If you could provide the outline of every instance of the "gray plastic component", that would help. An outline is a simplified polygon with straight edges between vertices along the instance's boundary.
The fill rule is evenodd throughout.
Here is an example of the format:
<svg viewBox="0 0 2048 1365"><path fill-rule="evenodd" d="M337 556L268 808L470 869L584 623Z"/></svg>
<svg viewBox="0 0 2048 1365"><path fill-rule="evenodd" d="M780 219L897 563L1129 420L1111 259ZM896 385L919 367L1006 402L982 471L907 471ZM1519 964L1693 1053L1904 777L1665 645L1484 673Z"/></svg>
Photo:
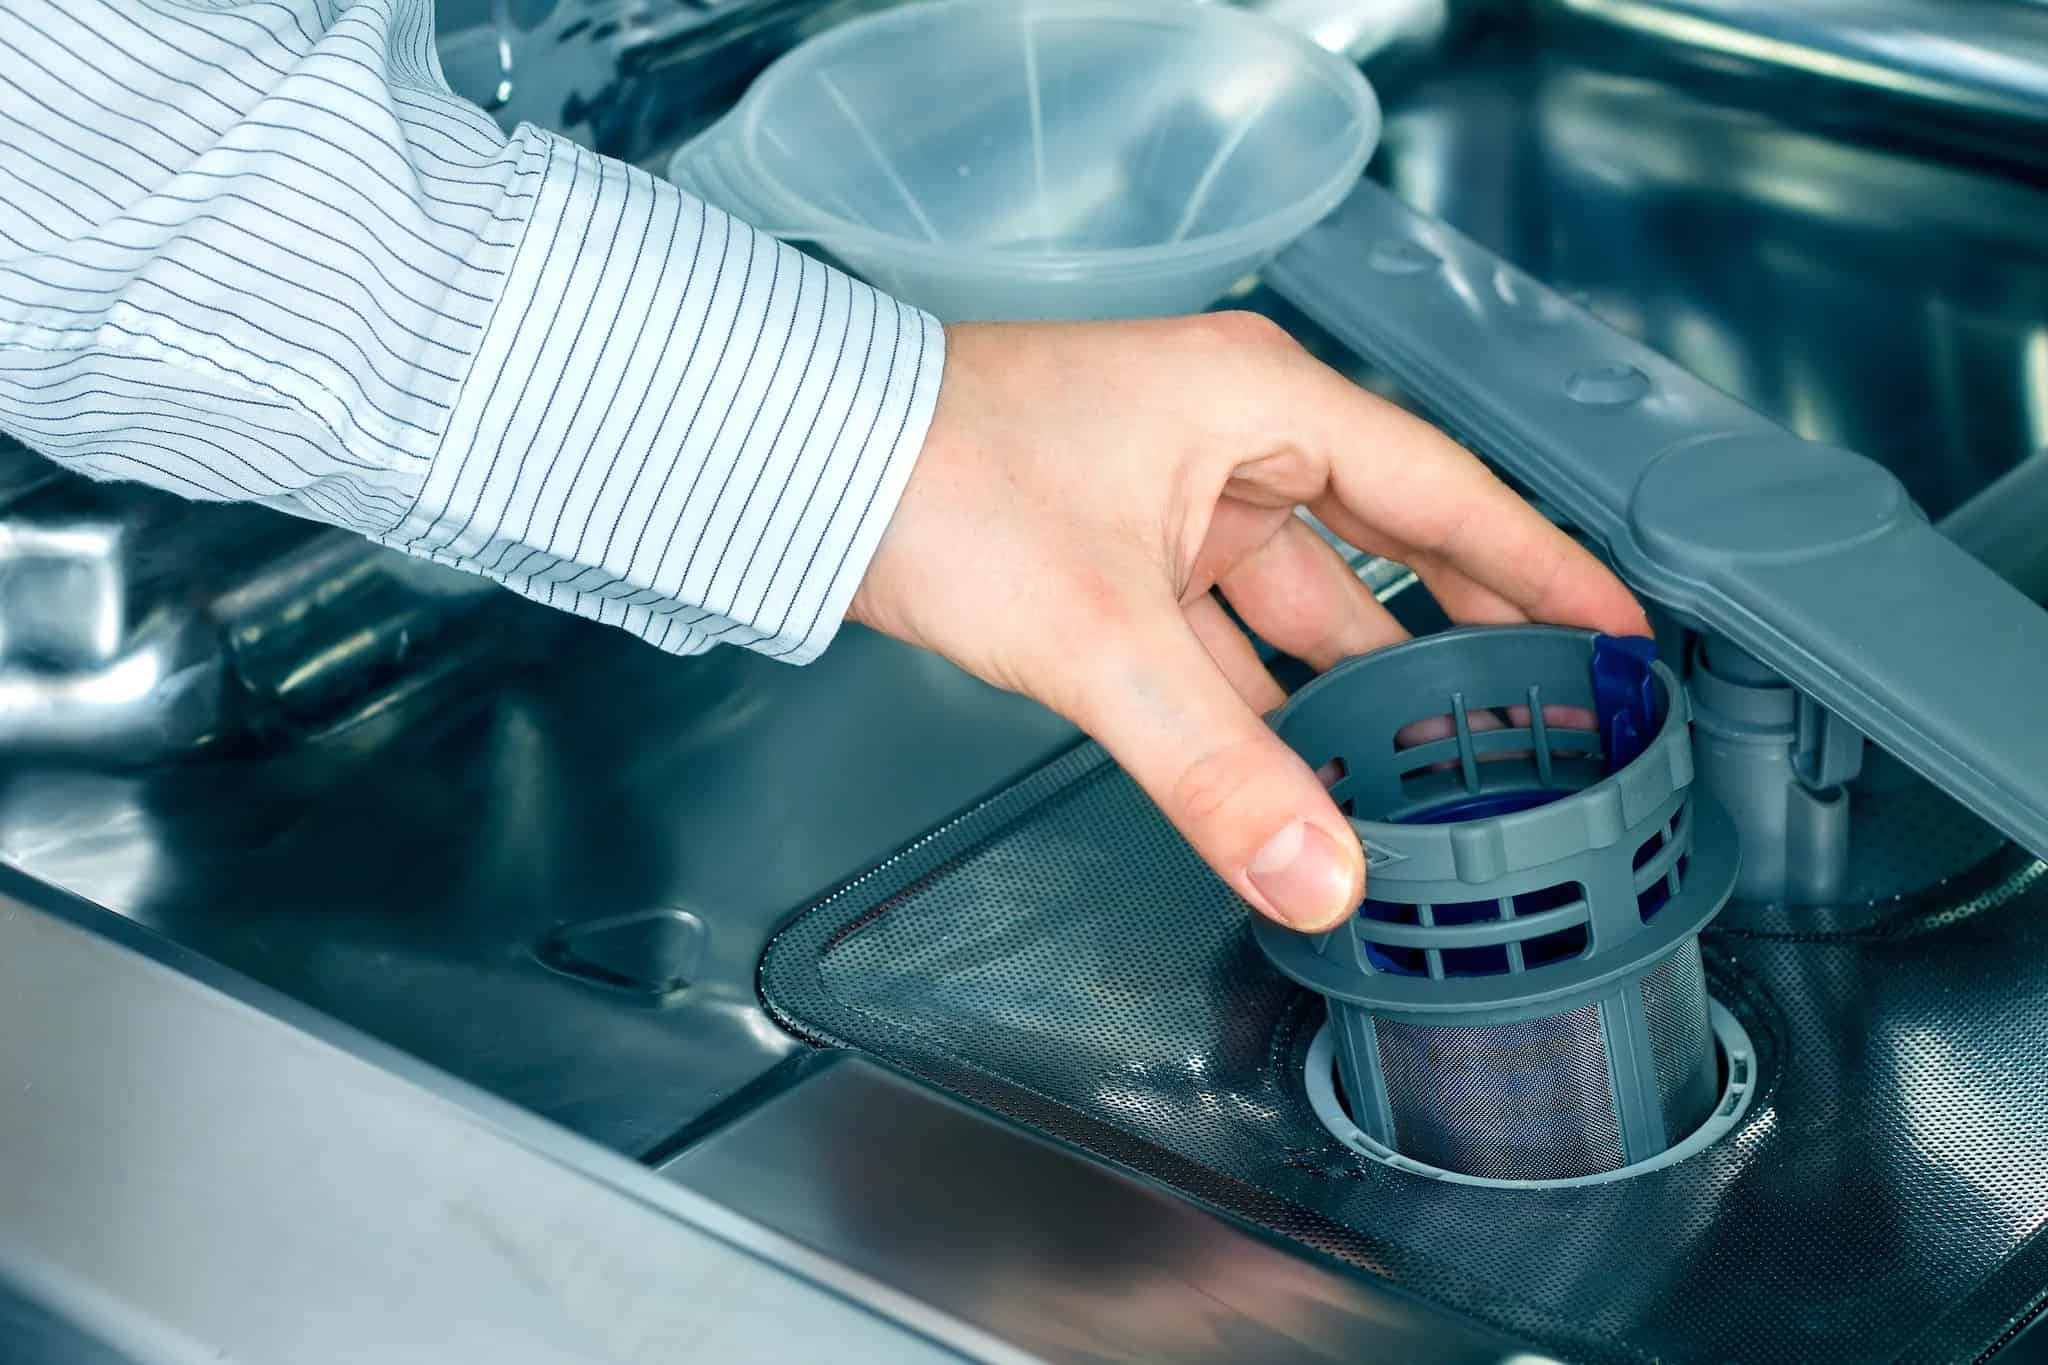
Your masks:
<svg viewBox="0 0 2048 1365"><path fill-rule="evenodd" d="M1304 936L1262 919L1254 929L1279 968L1313 990L1401 1017L1457 1016L1459 1022L1504 1022L1647 968L1694 934L1725 900L1738 860L1733 827L1715 802L1694 800L1686 695L1662 663L1654 669L1665 707L1660 729L1633 764L1608 776L1596 733L1542 721L1549 707L1592 709L1591 633L1556 626L1465 628L1418 639L1340 664L1298 692L1273 720L1279 736L1315 767L1335 759L1345 768L1330 795L1351 814L1369 863L1367 912L1325 935ZM1468 797L1539 791L1567 794L1532 809L1454 823L1402 823L1407 817ZM1504 970L1462 975L1444 954L1495 947L1508 948ZM1430 923L1428 907L1510 902L1486 922ZM1411 722L1454 717L1455 733L1397 750L1393 737ZM1583 929L1586 949L1539 966L1525 960L1549 939ZM1374 968L1371 947L1420 952L1419 975ZM1409 924L1371 920L1376 905L1416 909ZM1667 878L1668 906L1645 915L1641 899ZM1505 726L1492 708L1525 708L1529 721Z"/></svg>
<svg viewBox="0 0 2048 1365"><path fill-rule="evenodd" d="M2048 453L2043 449L2004 474L1941 519L1941 531L2035 602L2048 602Z"/></svg>
<svg viewBox="0 0 2048 1365"><path fill-rule="evenodd" d="M1811 697L1795 693L1797 700L1792 766L1801 781L1816 792L1844 784L1862 774L1864 737L1837 714L1823 707Z"/></svg>
<svg viewBox="0 0 2048 1365"><path fill-rule="evenodd" d="M1850 452L1801 440L1646 347L1624 337L1445 225L1405 206L1381 187L1363 182L1342 207L1268 267L1266 279L1295 305L1376 364L1459 435L1604 545L1627 581L1707 633L1726 637L2034 852L2048 855L2048 745L2040 671L2048 661L2048 614L1929 524L1888 471Z"/></svg>
<svg viewBox="0 0 2048 1365"><path fill-rule="evenodd" d="M1340 1071L1359 1126L1387 1147L1449 1169L1498 1178L1578 1177L1648 1159L1685 1137L1711 1109L1713 1052L1697 933L1725 902L1739 865L1734 828L1715 803L1694 793L1686 693L1667 667L1652 665L1660 720L1636 759L1610 775L1598 732L1567 723L1594 711L1593 633L1554 627L1456 629L1353 659L1306 686L1274 717L1277 733L1312 766L1341 765L1330 794L1350 816L1369 860L1367 899L1338 929L1311 937L1259 920L1253 933L1277 968L1327 998ZM1453 810L1476 810L1471 818L1436 822Z"/></svg>
<svg viewBox="0 0 2048 1365"><path fill-rule="evenodd" d="M1737 649L1719 640L1702 640L1695 647L1688 687L1693 707L1693 757L1699 781L1730 814L1739 831L1742 858L1735 894L1749 900L1806 905L1830 904L1839 899L1848 879L1850 800L1842 785L1860 773L1862 738Z"/></svg>

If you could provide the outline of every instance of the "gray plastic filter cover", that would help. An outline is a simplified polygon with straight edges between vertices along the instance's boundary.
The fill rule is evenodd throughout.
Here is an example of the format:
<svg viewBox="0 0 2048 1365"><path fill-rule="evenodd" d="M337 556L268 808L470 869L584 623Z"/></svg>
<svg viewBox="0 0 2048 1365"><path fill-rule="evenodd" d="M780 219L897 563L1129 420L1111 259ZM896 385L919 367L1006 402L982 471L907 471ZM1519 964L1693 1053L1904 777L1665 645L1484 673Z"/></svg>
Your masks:
<svg viewBox="0 0 2048 1365"><path fill-rule="evenodd" d="M1261 920L1254 932L1281 971L1327 998L1343 1087L1358 1125L1386 1147L1450 1171L1506 1179L1572 1179L1647 1160L1681 1141L1709 1116L1720 1090L1697 934L1726 901L1738 870L1735 830L1717 804L1694 789L1686 694L1663 664L1645 664L1646 709L1636 752L1610 773L1610 753L1626 742L1594 677L1602 641L1588 631L1536 626L1456 630L1349 661L1302 689L1275 718L1276 731L1312 766L1339 765L1331 794L1350 815L1369 859L1367 901L1337 930L1310 937Z"/></svg>

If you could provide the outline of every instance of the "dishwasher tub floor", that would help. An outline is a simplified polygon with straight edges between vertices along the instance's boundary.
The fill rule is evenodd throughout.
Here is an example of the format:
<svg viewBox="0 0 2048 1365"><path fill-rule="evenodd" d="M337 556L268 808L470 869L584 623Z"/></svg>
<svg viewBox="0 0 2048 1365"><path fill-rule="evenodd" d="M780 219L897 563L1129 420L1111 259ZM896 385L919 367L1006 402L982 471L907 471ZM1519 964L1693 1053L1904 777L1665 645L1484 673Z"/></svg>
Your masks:
<svg viewBox="0 0 2048 1365"><path fill-rule="evenodd" d="M2048 866L1997 840L1972 816L1882 761L1856 791L1865 897L1824 911L1732 904L1704 938L1711 990L1745 1024L1755 1045L1757 1096L1743 1122L1712 1148L1675 1166L1596 1187L1526 1190L1472 1188L1389 1169L1354 1155L1324 1131L1306 1101L1301 1066L1322 1007L1268 966L1248 933L1247 912L1098 749L1086 745L1006 790L810 910L770 945L760 980L771 1013L813 1042L863 1049L965 1098L1176 1187L1186 1195L1573 1359L1731 1361L1977 1357L1992 1352L2042 1300L2048 1265L2035 1235L2048 1217L2048 1055L2038 1024L2048 1000Z"/></svg>

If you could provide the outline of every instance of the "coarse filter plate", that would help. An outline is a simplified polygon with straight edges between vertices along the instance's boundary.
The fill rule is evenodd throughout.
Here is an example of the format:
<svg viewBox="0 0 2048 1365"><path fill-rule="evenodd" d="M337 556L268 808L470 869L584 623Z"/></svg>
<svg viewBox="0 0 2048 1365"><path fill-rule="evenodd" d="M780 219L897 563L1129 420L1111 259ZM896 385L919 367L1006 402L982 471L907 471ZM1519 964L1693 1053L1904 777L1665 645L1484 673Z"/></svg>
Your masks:
<svg viewBox="0 0 2048 1365"><path fill-rule="evenodd" d="M1985 1358L2030 1320L2048 1287L2048 1252L2037 1235L2048 1214L2048 868L2012 847L1985 841L1975 818L1907 783L1852 791L1860 820L1912 830L1932 851L1884 858L1923 880L1830 914L1732 904L1702 938L1710 993L1747 1029L1755 1064L1753 1102L1724 1138L1672 1165L1601 1185L1488 1189L1393 1169L1346 1148L1313 1113L1302 1064L1324 1017L1321 1002L1274 971L1253 940L1247 912L1100 749L1085 744L958 818L800 916L769 948L760 978L766 1004L785 1026L819 1044L860 1048L943 1088L1569 1359L1626 1361L1775 1361ZM1910 799L1911 819L1887 824L1880 804Z"/></svg>

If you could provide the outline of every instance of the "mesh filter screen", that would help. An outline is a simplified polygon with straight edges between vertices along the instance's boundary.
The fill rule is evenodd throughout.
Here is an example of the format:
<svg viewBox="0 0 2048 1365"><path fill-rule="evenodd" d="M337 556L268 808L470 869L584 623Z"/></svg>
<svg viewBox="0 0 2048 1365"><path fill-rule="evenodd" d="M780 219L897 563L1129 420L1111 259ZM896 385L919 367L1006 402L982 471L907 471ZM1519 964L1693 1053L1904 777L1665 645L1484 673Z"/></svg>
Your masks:
<svg viewBox="0 0 2048 1365"><path fill-rule="evenodd" d="M1623 1147L1599 1004L1589 1004L1560 1014L1496 1026L1425 1026L1384 1019L1375 1020L1378 1051L1393 1119L1396 1151L1445 1169L1494 1178L1562 1178L1610 1170L1623 1163Z"/></svg>
<svg viewBox="0 0 2048 1365"><path fill-rule="evenodd" d="M1701 952L1697 941L1683 946L1670 960L1642 980L1641 988L1661 1107L1669 1141L1675 1143L1698 1128L1710 1114L1719 1096L1719 1072L1712 1036L1708 999L1702 988Z"/></svg>
<svg viewBox="0 0 2048 1365"><path fill-rule="evenodd" d="M2040 864L2004 849L1939 891L1841 934L1711 928L1706 965L1714 995L1741 1017L1756 1046L1761 1088L1747 1120L1720 1145L1674 1167L1606 1185L1566 1190L1497 1190L1428 1181L1357 1158L1323 1131L1302 1094L1300 1065L1322 1007L1274 973L1251 941L1242 911L1128 781L1088 746L1028 778L798 919L771 948L761 978L769 1008L800 1034L868 1050L943 1087L1573 1360L1777 1361L1972 1358L2038 1304L2048 1279L2048 1133L2048 878Z"/></svg>

